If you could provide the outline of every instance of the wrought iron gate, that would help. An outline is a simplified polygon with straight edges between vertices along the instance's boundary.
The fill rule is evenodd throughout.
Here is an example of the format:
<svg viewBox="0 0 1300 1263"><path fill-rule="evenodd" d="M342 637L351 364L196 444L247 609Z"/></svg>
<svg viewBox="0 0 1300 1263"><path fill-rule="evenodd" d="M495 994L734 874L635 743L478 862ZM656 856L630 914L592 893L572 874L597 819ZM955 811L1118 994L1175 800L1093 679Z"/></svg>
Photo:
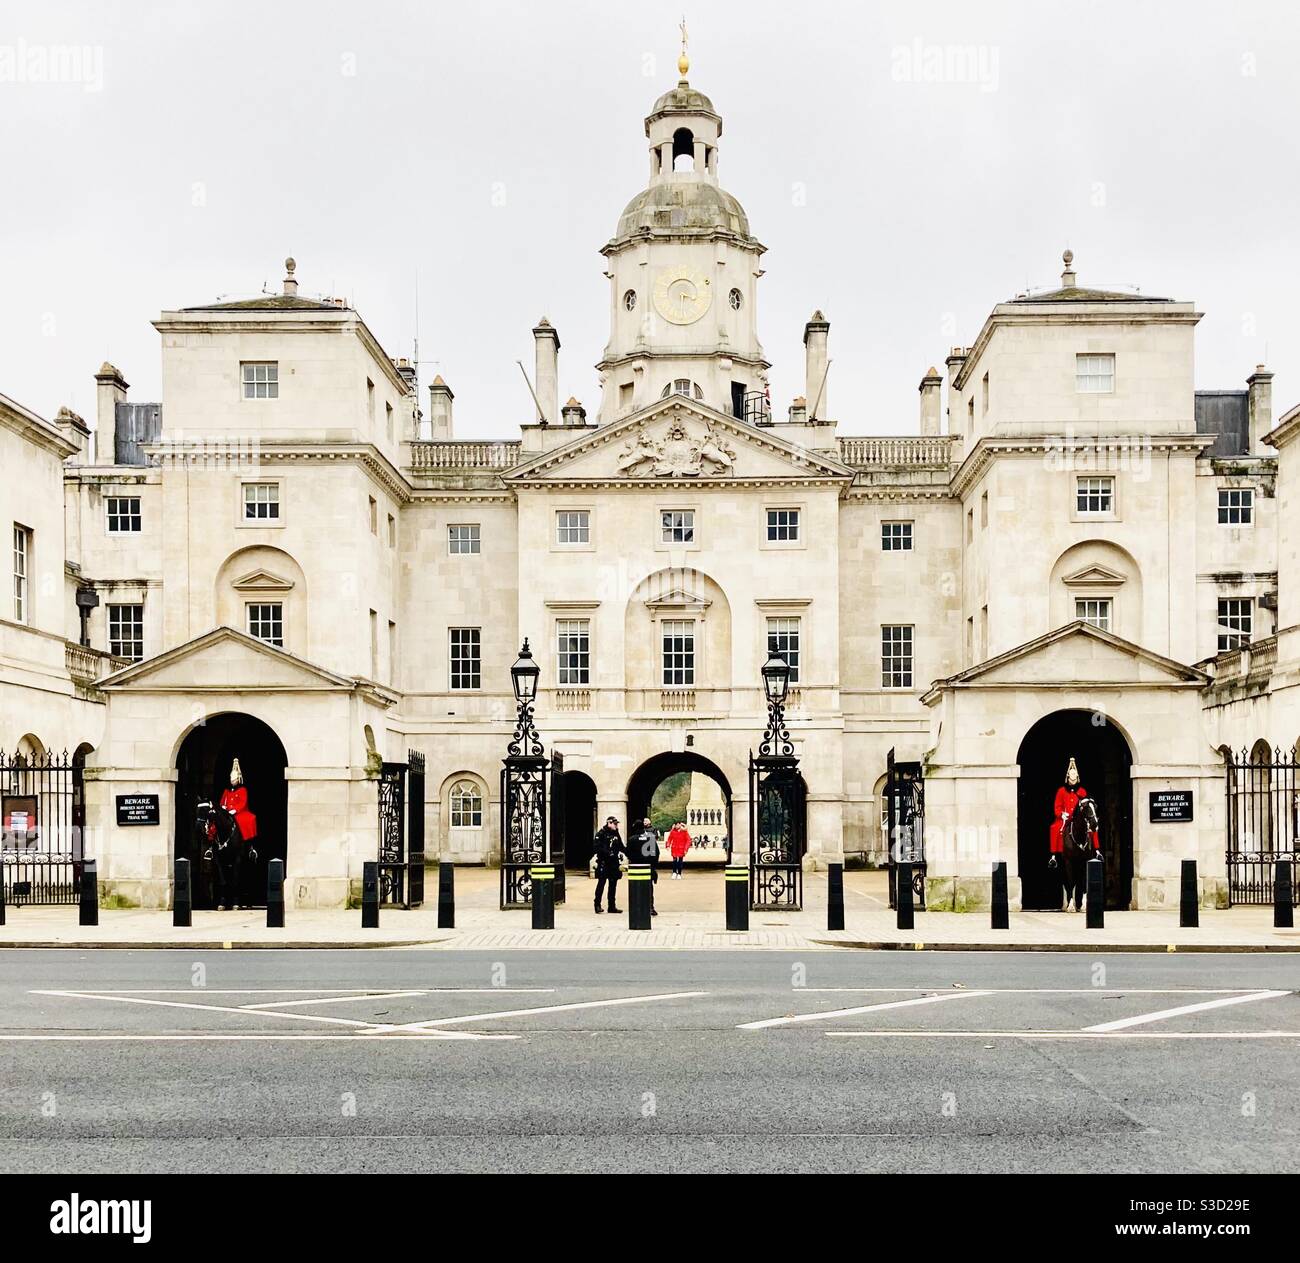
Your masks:
<svg viewBox="0 0 1300 1263"><path fill-rule="evenodd" d="M751 752L749 762L750 833L750 909L802 910L802 861L806 846L806 787L801 775L780 702L769 702L770 718L757 757Z"/></svg>
<svg viewBox="0 0 1300 1263"><path fill-rule="evenodd" d="M500 908L525 908L531 906L531 865L547 862L547 799L550 775L549 761L543 757L518 755L506 759L501 775L502 847Z"/></svg>
<svg viewBox="0 0 1300 1263"><path fill-rule="evenodd" d="M76 903L84 852L85 827L83 770L78 759L65 751L60 754L8 755L0 751L0 876L7 905Z"/></svg>
<svg viewBox="0 0 1300 1263"><path fill-rule="evenodd" d="M423 754L409 750L407 762L382 762L378 785L379 853L379 891L381 903L409 908L422 905L424 895L424 790L425 760Z"/></svg>
<svg viewBox="0 0 1300 1263"><path fill-rule="evenodd" d="M904 863L911 865L914 908L922 911L926 909L925 894L927 863L925 849L924 822L925 816L923 766L918 762L897 761L892 747L887 756L886 809L889 907L896 907L897 864Z"/></svg>
<svg viewBox="0 0 1300 1263"><path fill-rule="evenodd" d="M1261 743L1254 750L1226 755L1227 833L1226 855L1230 904L1273 904L1274 898L1275 865L1279 862L1291 863L1293 902L1297 897L1297 842L1300 837L1300 783L1296 751L1271 750Z"/></svg>

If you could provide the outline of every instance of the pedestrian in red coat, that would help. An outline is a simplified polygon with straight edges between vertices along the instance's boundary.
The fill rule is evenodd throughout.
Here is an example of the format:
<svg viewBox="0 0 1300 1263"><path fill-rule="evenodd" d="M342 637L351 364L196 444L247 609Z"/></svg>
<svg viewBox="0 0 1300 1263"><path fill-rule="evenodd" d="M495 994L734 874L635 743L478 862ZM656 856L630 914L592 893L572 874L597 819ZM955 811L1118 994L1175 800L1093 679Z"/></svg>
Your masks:
<svg viewBox="0 0 1300 1263"><path fill-rule="evenodd" d="M692 844L691 839L684 822L677 822L668 835L667 841L672 860L672 875L674 879L680 879L682 875L684 859Z"/></svg>

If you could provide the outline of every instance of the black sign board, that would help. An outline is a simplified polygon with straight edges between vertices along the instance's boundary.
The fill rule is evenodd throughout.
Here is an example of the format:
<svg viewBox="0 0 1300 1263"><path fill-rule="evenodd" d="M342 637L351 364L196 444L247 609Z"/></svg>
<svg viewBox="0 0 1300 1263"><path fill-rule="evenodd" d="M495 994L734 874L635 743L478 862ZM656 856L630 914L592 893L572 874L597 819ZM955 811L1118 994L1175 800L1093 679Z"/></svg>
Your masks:
<svg viewBox="0 0 1300 1263"><path fill-rule="evenodd" d="M1173 822L1191 822L1193 818L1193 791L1189 790L1150 791L1149 799L1150 822L1154 823Z"/></svg>
<svg viewBox="0 0 1300 1263"><path fill-rule="evenodd" d="M159 795L155 794L116 795L116 814L118 826L131 826L160 825Z"/></svg>

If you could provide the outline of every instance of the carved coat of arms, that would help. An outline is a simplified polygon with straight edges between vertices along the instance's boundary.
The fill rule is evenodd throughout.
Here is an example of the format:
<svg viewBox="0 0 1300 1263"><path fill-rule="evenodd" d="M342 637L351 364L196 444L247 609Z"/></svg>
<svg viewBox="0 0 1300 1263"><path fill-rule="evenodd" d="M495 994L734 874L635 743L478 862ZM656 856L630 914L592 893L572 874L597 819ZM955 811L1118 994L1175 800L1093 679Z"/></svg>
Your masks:
<svg viewBox="0 0 1300 1263"><path fill-rule="evenodd" d="M654 439L641 427L626 442L618 457L619 472L635 477L692 477L733 472L736 452L710 423L706 423L701 435L693 435L681 421L671 424L660 439Z"/></svg>

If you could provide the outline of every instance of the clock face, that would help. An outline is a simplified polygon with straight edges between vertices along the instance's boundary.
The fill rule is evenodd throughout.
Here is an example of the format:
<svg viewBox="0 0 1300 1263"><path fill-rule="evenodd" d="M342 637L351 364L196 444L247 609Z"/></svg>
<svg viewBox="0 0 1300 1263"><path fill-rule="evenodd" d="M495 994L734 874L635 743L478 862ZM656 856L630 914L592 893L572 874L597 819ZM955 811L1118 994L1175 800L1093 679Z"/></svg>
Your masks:
<svg viewBox="0 0 1300 1263"><path fill-rule="evenodd" d="M659 314L670 323L681 325L690 324L701 318L709 309L712 296L710 281L704 274L689 266L681 265L662 270L656 279L654 289L654 304Z"/></svg>

